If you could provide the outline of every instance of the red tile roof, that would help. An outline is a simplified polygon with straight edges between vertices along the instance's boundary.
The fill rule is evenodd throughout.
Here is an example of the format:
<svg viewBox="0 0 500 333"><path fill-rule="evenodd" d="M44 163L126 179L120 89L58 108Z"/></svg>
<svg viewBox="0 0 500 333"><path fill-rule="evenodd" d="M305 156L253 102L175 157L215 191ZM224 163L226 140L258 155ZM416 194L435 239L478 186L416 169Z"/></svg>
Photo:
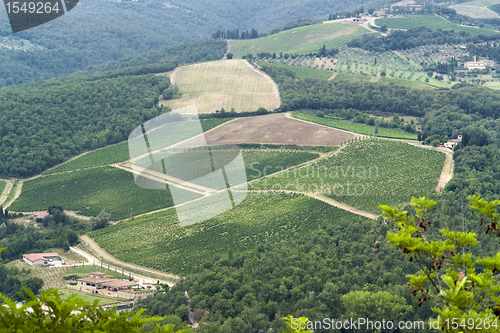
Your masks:
<svg viewBox="0 0 500 333"><path fill-rule="evenodd" d="M23 257L33 262L34 261L41 260L45 260L50 257L58 257L60 256L56 253L34 253L32 254L24 254Z"/></svg>
<svg viewBox="0 0 500 333"><path fill-rule="evenodd" d="M133 286L138 284L133 282L128 281L124 281L116 279L111 279L111 281L106 281L108 282L103 283L103 286L114 287L128 287Z"/></svg>

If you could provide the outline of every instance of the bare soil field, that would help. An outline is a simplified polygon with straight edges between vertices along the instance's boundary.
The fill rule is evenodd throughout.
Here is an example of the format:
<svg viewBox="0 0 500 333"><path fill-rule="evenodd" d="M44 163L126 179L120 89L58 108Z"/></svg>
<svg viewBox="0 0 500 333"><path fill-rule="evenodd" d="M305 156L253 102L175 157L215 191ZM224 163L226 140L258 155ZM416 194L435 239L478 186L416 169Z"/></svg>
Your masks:
<svg viewBox="0 0 500 333"><path fill-rule="evenodd" d="M241 118L225 124L212 131L205 133L205 137L208 144L264 143L279 144L314 145L337 145L356 138L356 134L324 126L306 122L291 118L288 118L286 114L282 113L255 117ZM181 144L185 147L189 146L189 140Z"/></svg>

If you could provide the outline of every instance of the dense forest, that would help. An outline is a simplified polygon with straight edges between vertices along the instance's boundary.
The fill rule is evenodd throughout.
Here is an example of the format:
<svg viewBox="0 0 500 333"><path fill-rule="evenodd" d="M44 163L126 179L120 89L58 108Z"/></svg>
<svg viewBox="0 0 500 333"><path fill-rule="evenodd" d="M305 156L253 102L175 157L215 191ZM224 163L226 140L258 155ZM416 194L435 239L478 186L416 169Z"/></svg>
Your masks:
<svg viewBox="0 0 500 333"><path fill-rule="evenodd" d="M243 29L247 27L254 27L259 30L270 29L290 21L304 18L305 14L312 16L326 15L325 10L333 10L342 9L349 5L362 4L368 0L356 0L351 4L321 0L293 1L284 6L281 1L254 1L250 3L239 1L229 5L222 1L216 2L212 0L170 1L166 3L159 0L141 1L83 0L70 12L53 21L13 35L5 11L0 12L0 87L4 86L54 78L67 75L87 67L113 61L124 57L203 38L209 38L212 33L220 29Z"/></svg>
<svg viewBox="0 0 500 333"><path fill-rule="evenodd" d="M162 62L170 62L175 61L180 65L192 63L209 61L221 59L226 51L227 47L227 43L221 40L206 39L183 43L173 46L167 46L160 49L138 54L134 54L125 56L116 61L111 61L103 64L90 66L82 70L75 73L75 75L89 74L140 66Z"/></svg>
<svg viewBox="0 0 500 333"><path fill-rule="evenodd" d="M0 136L0 175L7 177L12 176L27 176L37 174L85 150L94 149L125 140L135 127L165 111L158 106L158 97L170 84L168 77L149 74L138 76L125 75L113 77L122 73L118 72L78 78L48 81L41 83L10 87L0 90ZM176 67L175 62L167 66L171 69Z"/></svg>
<svg viewBox="0 0 500 333"><path fill-rule="evenodd" d="M447 190L465 199L470 194L480 194L490 200L497 199L500 195L500 188L497 183L500 178L500 169L495 165L500 153L500 97L496 91L463 83L455 85L450 89L420 90L399 86L381 84L311 80L298 80L294 73L285 69L268 66L262 68L278 83L282 100L281 110L285 111L300 110L309 110L320 116L331 115L353 121L370 123L374 116L393 115L409 115L421 118L421 140L428 144L435 140L442 143L448 139L463 135L463 141L454 154L455 163L454 176L447 186Z"/></svg>
<svg viewBox="0 0 500 333"><path fill-rule="evenodd" d="M355 296L362 292L377 299L385 298L387 307L377 314L371 314L372 321L390 316L391 309L397 304L408 309L400 314L400 320L426 319L432 315L430 302L421 307L405 285L405 275L414 271L413 264L403 259L400 253L385 241L385 234L390 227L382 220L375 221L359 217L353 219L335 219L307 233L298 235L291 240L274 244L260 245L255 248L242 251L235 249L208 259L204 263L175 287L187 291L191 299L189 306L195 313L200 310L208 311L198 332L235 332L248 333L270 328L280 332L283 327L282 317L291 314L296 317L303 316L317 320L324 318L339 318L355 310L365 300ZM170 315L185 316L185 298L177 289L169 291L171 295L161 293L138 304L136 308L145 307L150 315Z"/></svg>

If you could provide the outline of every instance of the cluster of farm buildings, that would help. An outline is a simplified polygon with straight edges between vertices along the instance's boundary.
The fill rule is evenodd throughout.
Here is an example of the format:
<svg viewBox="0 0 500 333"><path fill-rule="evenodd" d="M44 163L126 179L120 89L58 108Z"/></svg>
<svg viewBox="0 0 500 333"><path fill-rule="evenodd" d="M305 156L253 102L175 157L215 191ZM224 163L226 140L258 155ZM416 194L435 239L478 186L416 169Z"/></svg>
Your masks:
<svg viewBox="0 0 500 333"><path fill-rule="evenodd" d="M125 299L128 301L102 306L104 308L109 308L116 306L118 312L131 310L135 301L154 295L156 289L138 289L139 283L133 280L132 281L106 277L106 273L98 272L93 272L87 277L74 279L68 284L67 288L83 292L94 294L97 296L102 296ZM33 253L33 254L23 254L23 261L32 266L47 266L51 266L55 263L64 263L64 259L57 253Z"/></svg>

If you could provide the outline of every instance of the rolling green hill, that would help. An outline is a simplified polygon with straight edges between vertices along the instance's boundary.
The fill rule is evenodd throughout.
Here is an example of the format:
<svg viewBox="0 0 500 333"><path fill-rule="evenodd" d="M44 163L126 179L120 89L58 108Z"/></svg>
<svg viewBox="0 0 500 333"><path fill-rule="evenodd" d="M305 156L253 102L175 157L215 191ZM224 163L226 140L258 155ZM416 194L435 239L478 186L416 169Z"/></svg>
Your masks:
<svg viewBox="0 0 500 333"><path fill-rule="evenodd" d="M121 143L92 151L88 153L45 172L45 174L49 174L91 167L104 165L126 161L130 158L128 145L128 141L126 141ZM232 118L227 118L223 119L213 119L201 120L201 124L204 131L206 131L231 119Z"/></svg>
<svg viewBox="0 0 500 333"><path fill-rule="evenodd" d="M144 213L162 208L173 206L173 202L168 190L149 190L138 187L131 172L108 166L90 167L102 162L101 158L107 161L115 161L128 155L128 148L125 143L94 151L68 163L69 167L60 166L62 170L70 170L76 168L89 167L85 169L81 169L69 172L57 173L39 177L24 182L21 195L9 208L13 211L30 211L45 210L52 204L61 205L66 209L78 211L81 215L96 216L104 209L111 215L111 219L116 220L130 217L131 209L133 215ZM254 180L257 174L263 174L265 166L273 166L282 165L286 167L296 165L318 157L319 153L303 151L266 149L249 149L242 152L248 180ZM189 199L198 198L199 194L193 193L185 197ZM265 169L266 175L277 171L273 167L272 171ZM105 159L105 155L109 155L109 160Z"/></svg>
<svg viewBox="0 0 500 333"><path fill-rule="evenodd" d="M481 28L460 26L439 16L431 15L409 15L404 18L386 18L376 19L375 22L378 26L386 24L388 28L403 29L409 29L424 26L428 28L459 31L467 31L473 34L494 34L499 32L492 29L487 29Z"/></svg>
<svg viewBox="0 0 500 333"><path fill-rule="evenodd" d="M254 248L262 244L270 245L282 242L289 242L333 221L347 220L351 222L359 219L366 220L317 200L298 195L272 194L251 194L237 207L218 216L197 224L182 228L178 224L176 213L173 209L126 221L105 229L92 232L90 235L104 248L119 259L154 268L179 273L192 272L207 259L221 253L225 253L230 249L237 251Z"/></svg>
<svg viewBox="0 0 500 333"><path fill-rule="evenodd" d="M110 72L93 76L54 80L25 85L7 87L0 90L0 134L2 138L0 145L0 176L29 176L37 174L85 150L94 149L125 140L134 128L168 110L157 107L158 97L170 84L168 77L149 74L140 76L122 75L117 71L118 77ZM167 67L173 69L176 65L172 63Z"/></svg>
<svg viewBox="0 0 500 333"><path fill-rule="evenodd" d="M361 209L376 213L380 211L378 205L382 203L389 205L403 205L412 196L427 196L434 192L444 164L445 155L437 151L416 147L412 145L395 141L370 139L359 141L348 145L338 154L331 157L303 167L293 172L286 171L260 180L251 184L253 190L278 189L284 189L310 193L319 193Z"/></svg>
<svg viewBox="0 0 500 333"><path fill-rule="evenodd" d="M324 44L328 48L339 47L356 37L370 31L354 23L346 23L336 22L334 23L325 23L302 27L297 28L260 38L247 40L238 40L230 41L231 51L237 59L238 58L251 52L253 55L264 52L273 53L302 53L317 52Z"/></svg>

